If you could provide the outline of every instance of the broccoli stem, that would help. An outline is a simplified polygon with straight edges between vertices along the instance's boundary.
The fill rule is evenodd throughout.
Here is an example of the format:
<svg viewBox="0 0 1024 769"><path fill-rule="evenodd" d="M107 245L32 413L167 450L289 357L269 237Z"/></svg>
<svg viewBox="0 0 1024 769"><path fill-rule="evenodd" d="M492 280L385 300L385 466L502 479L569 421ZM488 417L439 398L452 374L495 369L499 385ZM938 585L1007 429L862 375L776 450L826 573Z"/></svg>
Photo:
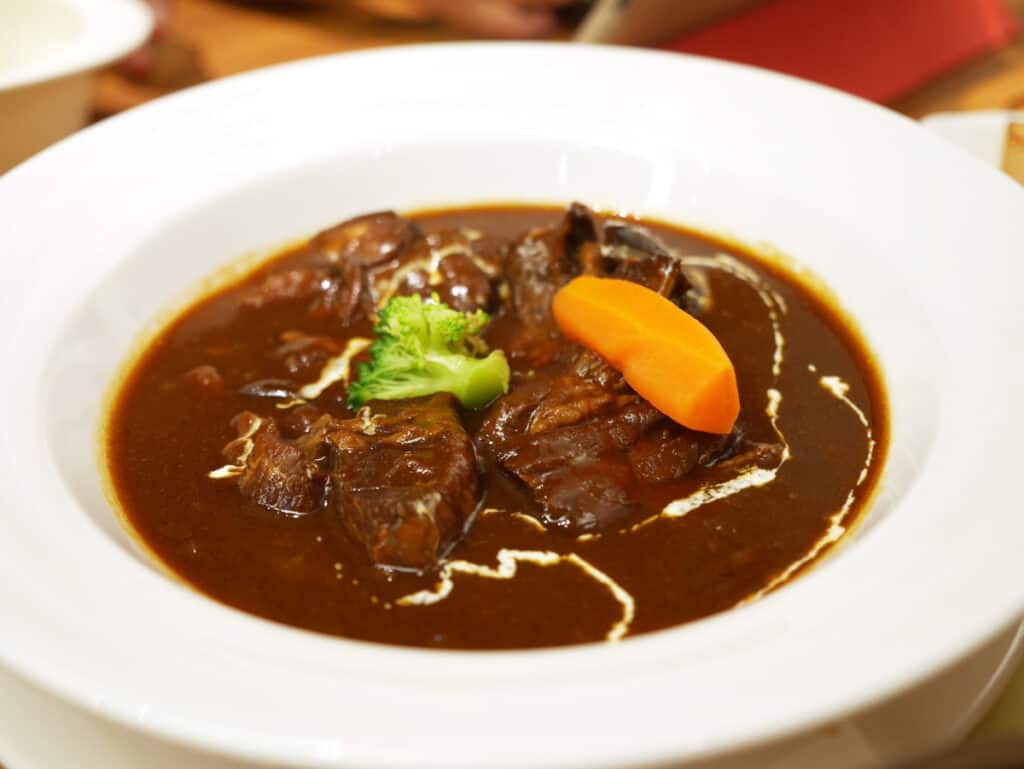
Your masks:
<svg viewBox="0 0 1024 769"><path fill-rule="evenodd" d="M510 374L509 365L502 350L495 350L483 359L472 358L462 355L451 355L432 353L426 353L427 370L434 379L434 391L441 390L454 394L463 406L474 409L483 407L507 391Z"/></svg>

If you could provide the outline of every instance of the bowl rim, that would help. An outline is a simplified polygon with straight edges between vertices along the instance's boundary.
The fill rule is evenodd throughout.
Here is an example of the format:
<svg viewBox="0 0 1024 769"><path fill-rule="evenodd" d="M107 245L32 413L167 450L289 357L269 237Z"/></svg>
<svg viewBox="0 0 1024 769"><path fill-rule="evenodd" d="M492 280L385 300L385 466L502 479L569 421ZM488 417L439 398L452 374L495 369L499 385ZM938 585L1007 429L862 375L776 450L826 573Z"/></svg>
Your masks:
<svg viewBox="0 0 1024 769"><path fill-rule="evenodd" d="M37 59L8 73L0 72L0 92L33 86L64 77L94 70L124 56L143 43L154 27L154 15L151 9L139 0L50 0L75 15L80 25L72 41L56 54Z"/></svg>
<svg viewBox="0 0 1024 769"><path fill-rule="evenodd" d="M41 153L0 181L0 201L13 198L23 186L28 189L34 177L42 178L89 143L130 129L132 125L198 100L201 95L231 94L232 89L247 89L265 79L299 77L310 68L328 70L355 62L380 62L388 58L532 56L556 65L566 57L606 58L617 65L674 67L721 75L727 82L739 78L794 94L797 89L837 108L873 111L872 121L885 124L896 134L910 130L911 121L827 88L746 67L673 54L574 45L473 43L433 45L336 55L286 64L208 84L122 115ZM643 746L628 755L602 754L600 741L578 751L571 766L609 766L623 761L652 762L674 758L708 756L808 729L898 693L951 665L958 658L979 647L1016 618L1024 606L1024 586L1006 582L970 607L970 621L949 629L940 644L934 640L916 656L900 650L901 667L886 666L860 681L846 680L841 693L821 697L815 706L766 719L763 723L748 724L727 743L721 735L683 742L673 737L658 745ZM402 766L401 760L379 749L344 753L337 743L310 743L264 735L264 739L220 725L189 722L186 712L139 698L126 698L112 686L100 696L95 693L96 678L52 669L44 658L0 640L0 660L54 691L93 710L144 731L211 750L254 759L322 766L354 764L383 767ZM373 656L388 657L400 671L423 660L440 659L483 674L499 656L508 671L553 670L572 661L596 666L613 657L634 664L664 661L667 641L686 642L695 633L687 626L629 640L612 651L602 646L522 652L483 653L439 652L387 648L323 637L276 625L216 606L217 621L243 632L259 628L266 638L299 639L312 652L325 655L343 647L354 665ZM824 590L826 579L804 580L759 602L700 622L702 635L726 638L745 622L769 624L798 611L807 598ZM1020 192L999 175L915 126L915 138L952 165L960 177L987 189L1000 204L999 217L1008 200L1020 204ZM169 593L187 591L151 574L146 581L169 601L181 600ZM843 552L819 570L834 581L842 571ZM514 763L512 758L496 756L494 765L537 766L537 760ZM111 546L106 554L114 561L128 557ZM872 531L865 536L865 544L877 545L880 538ZM1015 233L1024 235L1024 228L1014 219ZM462 757L451 765L473 766ZM204 610L197 613L210 618L213 614Z"/></svg>

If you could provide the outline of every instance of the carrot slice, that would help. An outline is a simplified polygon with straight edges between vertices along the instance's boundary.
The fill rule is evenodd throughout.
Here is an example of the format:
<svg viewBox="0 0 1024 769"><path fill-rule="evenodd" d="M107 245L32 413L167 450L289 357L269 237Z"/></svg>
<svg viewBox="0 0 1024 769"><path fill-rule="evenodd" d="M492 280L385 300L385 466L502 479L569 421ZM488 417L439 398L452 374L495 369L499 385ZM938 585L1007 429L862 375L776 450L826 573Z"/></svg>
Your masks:
<svg viewBox="0 0 1024 769"><path fill-rule="evenodd" d="M735 370L725 351L712 333L697 320L657 293L636 283L617 279L582 276L569 281L554 297L552 308L557 325L565 336L598 353L623 374L627 382L657 409L685 427L704 432L726 434L733 429L740 407Z"/></svg>

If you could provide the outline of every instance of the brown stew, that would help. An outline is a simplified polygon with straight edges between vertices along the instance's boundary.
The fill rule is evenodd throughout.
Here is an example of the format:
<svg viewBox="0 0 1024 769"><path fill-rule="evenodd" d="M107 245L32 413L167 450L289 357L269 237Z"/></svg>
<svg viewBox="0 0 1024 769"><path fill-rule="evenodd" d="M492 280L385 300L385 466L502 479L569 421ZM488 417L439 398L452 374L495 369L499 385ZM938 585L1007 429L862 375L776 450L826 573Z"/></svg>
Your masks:
<svg viewBox="0 0 1024 769"><path fill-rule="evenodd" d="M854 524L877 478L885 456L887 421L881 385L869 355L837 311L807 287L750 255L664 224L602 217L577 204L568 210L508 206L423 212L404 218L388 212L352 219L267 262L237 283L195 303L153 340L122 383L108 422L107 457L115 494L133 530L172 571L212 598L263 617L330 634L387 643L448 648L520 648L612 640L697 619L763 595L806 568ZM581 273L613 276L647 285L697 317L718 337L736 367L742 407L740 421L728 437L695 433L668 420L636 394L604 360L560 337L551 319L550 298L562 284ZM457 310L485 309L492 317L484 335L490 347L504 349L512 368L511 391L481 411L467 411L446 394L401 401L372 401L357 413L346 407L346 379L365 356L375 311L393 294L435 293Z"/></svg>

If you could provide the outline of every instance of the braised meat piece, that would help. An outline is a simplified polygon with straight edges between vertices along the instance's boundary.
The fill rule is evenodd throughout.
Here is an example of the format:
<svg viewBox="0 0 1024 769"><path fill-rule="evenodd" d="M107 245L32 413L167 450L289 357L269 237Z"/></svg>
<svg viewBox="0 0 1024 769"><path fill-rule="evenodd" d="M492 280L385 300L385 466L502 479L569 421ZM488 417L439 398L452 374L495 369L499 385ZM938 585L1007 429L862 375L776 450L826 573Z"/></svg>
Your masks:
<svg viewBox="0 0 1024 769"><path fill-rule="evenodd" d="M374 266L398 256L421 234L417 224L401 217L392 211L383 211L360 216L343 222L319 233L312 240L313 248L329 263L355 264L360 267Z"/></svg>
<svg viewBox="0 0 1024 769"><path fill-rule="evenodd" d="M309 250L298 263L270 273L255 286L243 302L243 306L258 309L280 301L307 300L309 313L315 317L335 317L345 326L362 318L366 311L365 288L365 272L367 268L398 257L420 234L418 226L392 212L379 212L348 220L318 234L311 242Z"/></svg>
<svg viewBox="0 0 1024 769"><path fill-rule="evenodd" d="M464 312L493 309L496 303L496 283L500 268L501 248L499 243L489 238L480 238L464 231L446 230L427 234L418 238L405 250L395 258L381 263L369 270L367 282L368 298L374 310L379 309L394 295L406 296L417 294L427 297L436 292L442 301L454 309Z"/></svg>
<svg viewBox="0 0 1024 769"><path fill-rule="evenodd" d="M305 266L288 268L268 274L261 283L257 284L243 301L243 307L259 309L281 301L307 300L309 313L315 317L335 317L345 326L359 318L357 312L362 292L361 269L355 262L319 266Z"/></svg>
<svg viewBox="0 0 1024 769"><path fill-rule="evenodd" d="M283 437L274 421L249 412L242 412L231 421L239 437L226 446L223 453L229 461L237 463L243 467L238 479L239 489L244 496L267 509L291 515L308 515L323 506L324 457L319 438L311 435L293 441Z"/></svg>
<svg viewBox="0 0 1024 769"><path fill-rule="evenodd" d="M538 367L548 364L564 352L564 342L557 331L551 311L552 298L564 284L580 274L603 274L604 266L600 248L598 229L590 209L574 202L558 226L535 229L513 243L506 253L502 266L508 289L508 306L518 321L521 331L505 348L506 355L512 360L525 366Z"/></svg>
<svg viewBox="0 0 1024 769"><path fill-rule="evenodd" d="M513 244L504 260L504 269L509 284L511 304L519 320L528 327L554 332L554 324L551 315L551 301L560 287L577 275L586 274L618 278L639 283L678 303L688 310L685 295L694 289L679 258L645 229L619 220L612 220L600 225L586 206L574 202L558 226L534 230Z"/></svg>
<svg viewBox="0 0 1024 769"><path fill-rule="evenodd" d="M583 272L601 273L601 258L598 248L598 233L591 211L579 203L574 203L558 226L534 230L513 244L505 259L503 267L509 285L511 306L521 323L529 329L543 333L555 333L551 304L554 295L562 285Z"/></svg>
<svg viewBox="0 0 1024 769"><path fill-rule="evenodd" d="M506 351L510 358L532 366L540 366L551 362L559 355L562 345L551 342L559 337L551 312L553 296L568 281L581 274L595 275L632 281L649 288L670 299L688 311L697 312L700 290L687 274L680 259L652 235L640 227L616 219L599 225L592 212L581 204L574 202L558 225L532 231L514 243L502 263L509 290L509 305L524 329ZM612 377L606 373L599 376Z"/></svg>
<svg viewBox="0 0 1024 769"><path fill-rule="evenodd" d="M636 475L645 482L655 484L681 479L698 467L738 468L751 466L772 467L780 463L782 449L781 445L759 443L748 440L742 424L738 424L729 435L718 435L693 431L666 419L654 429L643 435L629 450L629 461Z"/></svg>
<svg viewBox="0 0 1024 769"><path fill-rule="evenodd" d="M416 223L402 218L393 212L379 212L346 221L318 234L298 264L270 273L252 289L242 306L258 309L280 301L306 300L312 317L336 317L344 326L373 315L393 296L419 294L426 297L436 292L450 307L465 312L492 308L496 305L502 246L498 241L461 230L449 230L424 234Z"/></svg>
<svg viewBox="0 0 1024 769"><path fill-rule="evenodd" d="M605 274L610 277L631 281L647 287L672 301L692 315L699 315L706 299L706 281L683 266L683 262L653 235L643 227L617 220L606 221L602 229L604 240L603 250Z"/></svg>
<svg viewBox="0 0 1024 769"><path fill-rule="evenodd" d="M276 420L244 411L231 422L239 437L226 446L223 454L237 469L239 491L246 497L267 509L293 515L303 515L322 511L343 535L363 546L372 561L381 566L421 571L432 568L461 534L478 502L477 464L472 442L462 427L452 396L445 394L403 401L375 401L352 419L341 420L304 405Z"/></svg>
<svg viewBox="0 0 1024 769"><path fill-rule="evenodd" d="M781 448L773 444L758 444L747 441L739 427L727 436L695 432L674 423L628 388L615 391L570 372L560 376L537 376L494 403L478 435L482 445L504 469L520 480L530 491L542 510L541 520L546 526L574 534L602 531L618 523L639 508L634 491L640 483L658 484L683 478L697 467L725 466L735 458L736 464L770 466L779 461Z"/></svg>
<svg viewBox="0 0 1024 769"><path fill-rule="evenodd" d="M282 435L289 439L297 439L314 434L315 428L318 430L329 426L331 420L321 421L323 414L318 408L307 403L284 411L281 415L277 416L275 420ZM307 439L307 447L319 440L322 441L322 430ZM322 455L322 449L316 453Z"/></svg>
<svg viewBox="0 0 1024 769"><path fill-rule="evenodd" d="M571 375L556 377L539 377L509 394L492 407L479 434L482 442L500 464L528 487L543 510L541 521L547 526L576 534L604 529L637 509L630 493L636 481L628 457L628 450L651 425L665 419L661 414L633 393L611 393L598 385Z"/></svg>
<svg viewBox="0 0 1024 769"><path fill-rule="evenodd" d="M324 436L330 451L330 513L350 537L364 546L371 560L377 565L421 571L432 568L458 538L478 503L477 466L472 442L460 423L453 398L445 393L406 401L373 401L356 418L334 423Z"/></svg>

